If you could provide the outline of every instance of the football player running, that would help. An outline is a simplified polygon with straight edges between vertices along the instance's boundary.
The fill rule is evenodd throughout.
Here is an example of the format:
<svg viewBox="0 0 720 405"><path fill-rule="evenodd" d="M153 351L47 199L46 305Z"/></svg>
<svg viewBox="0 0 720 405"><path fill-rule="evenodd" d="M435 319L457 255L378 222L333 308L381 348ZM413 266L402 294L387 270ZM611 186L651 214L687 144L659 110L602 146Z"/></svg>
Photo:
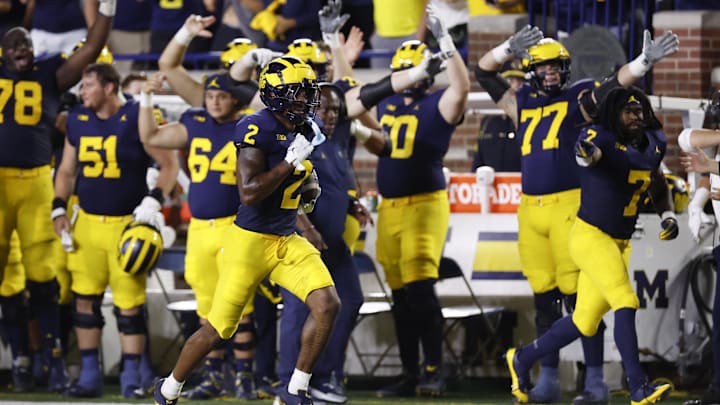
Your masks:
<svg viewBox="0 0 720 405"><path fill-rule="evenodd" d="M570 310L574 305L579 269L570 256L568 248L568 236L580 204L580 182L572 151L579 134L579 125L597 114L597 105L613 88L630 86L663 58L677 51L679 42L677 36L668 31L654 41L646 30L642 53L599 86L590 80L581 80L569 86L570 56L565 46L552 39L544 38L539 28L526 26L502 44L483 55L475 70L476 78L493 99L515 123L521 150L522 195L518 213L519 230L518 243L522 269L534 293L536 333L540 337L562 314L562 300ZM602 325L595 336L584 335L582 340L586 366L585 389L574 401L576 405L591 403L607 403L611 397L603 380L603 340ZM560 387L558 377L558 352L550 352L541 361L540 377L528 395L517 399L521 402L550 403L560 400ZM497 73L501 65L515 57L521 58L530 82L515 92Z"/></svg>
<svg viewBox="0 0 720 405"><path fill-rule="evenodd" d="M650 384L640 364L635 320L639 302L628 275L631 241L638 215L638 203L642 194L648 190L657 213L662 219L659 237L663 241L675 239L679 232L671 195L660 165L667 149L667 140L645 94L640 89L619 87L611 91L599 107L596 124L583 129L574 148L582 192L580 207L570 233L569 253L580 269L577 284L577 302L573 313L558 320L541 336L532 343L519 349L512 348L507 351L507 363L511 374L513 395L518 402L527 403L530 397L527 388L529 371L534 362L549 353L555 352L580 337L594 335L608 310L614 310L614 339L621 357L630 392L631 405L645 405L658 402L670 393L672 384Z"/></svg>
<svg viewBox="0 0 720 405"><path fill-rule="evenodd" d="M233 335L245 307L252 298L259 283L267 276L274 282L290 291L309 306L310 313L303 330L302 343L295 370L287 386L279 387L277 393L283 404L313 404L307 393L312 369L330 334L340 305L330 274L320 258L320 253L304 238L295 233L301 186L312 172L312 165L307 159L314 147L305 135L318 136L309 121L318 102L318 89L315 74L308 65L294 58L284 57L271 61L260 74L260 93L266 108L243 118L236 127L234 140L237 147L237 180L241 202L234 223L225 235L225 247L221 254L221 271L207 323L188 339L171 374L156 385L155 401L161 405L175 404L183 385L193 368L212 348Z"/></svg>

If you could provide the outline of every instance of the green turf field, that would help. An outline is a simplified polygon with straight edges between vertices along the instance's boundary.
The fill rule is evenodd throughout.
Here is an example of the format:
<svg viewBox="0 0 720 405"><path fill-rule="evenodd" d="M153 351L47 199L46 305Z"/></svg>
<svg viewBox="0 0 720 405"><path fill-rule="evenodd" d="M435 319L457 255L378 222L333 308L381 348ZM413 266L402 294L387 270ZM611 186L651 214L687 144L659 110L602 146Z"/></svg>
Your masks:
<svg viewBox="0 0 720 405"><path fill-rule="evenodd" d="M378 384L365 382L357 385L355 390L351 383L348 394L349 398L348 404L358 405L403 404L445 405L464 404L492 405L499 404L508 405L512 403L509 391L509 380L503 379L472 379L468 378L451 388L446 396L438 398L423 398L383 399L375 397L374 390L369 387ZM13 394L7 389L0 390L0 403L11 405L19 405L29 402L50 402L60 404L75 403L119 404L152 403L152 399L136 400L126 400L119 393L119 385L109 384L106 387L106 395L97 399L82 399L68 398L53 394L44 393L39 390L33 393L19 394ZM181 400L179 404L196 405L219 403L230 405L238 404L250 404L267 405L271 404L272 400L243 401L229 397L221 399L208 401L191 401ZM669 405L681 405L692 396L686 392L675 392L661 403ZM624 392L615 392L611 404L629 404L629 397ZM566 393L563 403L572 404L573 393Z"/></svg>

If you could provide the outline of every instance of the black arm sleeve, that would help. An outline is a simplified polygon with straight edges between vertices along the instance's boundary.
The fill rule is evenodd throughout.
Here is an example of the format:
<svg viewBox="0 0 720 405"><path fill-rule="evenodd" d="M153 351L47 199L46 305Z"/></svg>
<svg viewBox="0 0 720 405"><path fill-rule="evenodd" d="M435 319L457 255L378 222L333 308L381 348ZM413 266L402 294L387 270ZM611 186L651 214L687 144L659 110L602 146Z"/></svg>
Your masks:
<svg viewBox="0 0 720 405"><path fill-rule="evenodd" d="M359 98L364 108L368 110L370 109L384 99L394 94L391 81L391 75L388 75L376 82L366 84L362 86L359 92Z"/></svg>
<svg viewBox="0 0 720 405"><path fill-rule="evenodd" d="M620 87L622 87L618 80L617 72L602 82L600 86L593 90L597 106L601 105L604 100L611 91Z"/></svg>
<svg viewBox="0 0 720 405"><path fill-rule="evenodd" d="M476 65L474 71L476 79L479 83L490 95L494 102L498 102L510 87L508 83L501 77L496 72L488 71L482 69Z"/></svg>

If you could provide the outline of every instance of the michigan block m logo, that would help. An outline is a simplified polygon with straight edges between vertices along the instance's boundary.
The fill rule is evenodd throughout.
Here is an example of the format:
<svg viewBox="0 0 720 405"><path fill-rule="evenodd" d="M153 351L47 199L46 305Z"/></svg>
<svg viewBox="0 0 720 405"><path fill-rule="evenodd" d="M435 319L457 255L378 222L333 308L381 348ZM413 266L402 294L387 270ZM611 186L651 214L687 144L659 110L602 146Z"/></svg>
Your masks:
<svg viewBox="0 0 720 405"><path fill-rule="evenodd" d="M667 269L662 269L657 271L653 280L649 281L645 270L634 270L634 279L636 283L636 292L639 299L640 308L647 308L647 300L654 300L655 304L655 308L668 308L668 303L667 292L666 288L669 276L669 273Z"/></svg>

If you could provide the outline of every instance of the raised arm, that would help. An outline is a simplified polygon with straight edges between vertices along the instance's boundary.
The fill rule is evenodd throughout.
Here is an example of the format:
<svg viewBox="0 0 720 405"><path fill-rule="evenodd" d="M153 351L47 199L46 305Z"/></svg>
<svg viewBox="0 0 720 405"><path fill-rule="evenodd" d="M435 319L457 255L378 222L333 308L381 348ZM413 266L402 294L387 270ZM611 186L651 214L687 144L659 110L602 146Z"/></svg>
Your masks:
<svg viewBox="0 0 720 405"><path fill-rule="evenodd" d="M92 25L89 29L85 45L72 54L68 58L58 69L56 73L56 78L58 85L58 89L62 92L68 89L74 85L80 80L84 68L89 64L96 60L102 49L105 45L112 26L112 20L115 14L116 4L116 0L99 0L99 5L97 11L97 17Z"/></svg>
<svg viewBox="0 0 720 405"><path fill-rule="evenodd" d="M420 81L433 77L443 69L443 64L444 60L440 53L426 56L420 64L411 68L395 72L376 82L366 84L352 88L345 95L348 117L355 118L369 110L385 98L413 86Z"/></svg>
<svg viewBox="0 0 720 405"><path fill-rule="evenodd" d="M647 73L654 65L666 57L673 54L679 50L679 37L671 31L666 31L657 39L653 40L649 30L644 30L644 39L642 53L632 61L622 66L618 72L607 79L598 87L591 92L587 92L581 95L580 100L580 109L587 121L595 118L597 114L597 108L608 94L614 89L618 87L628 88Z"/></svg>
<svg viewBox="0 0 720 405"><path fill-rule="evenodd" d="M340 30L351 16L348 14L341 14L342 0L328 0L328 4L321 9L318 13L320 29L322 33L323 41L330 47L333 60L333 75L336 80L346 76L353 77L353 71L351 66L345 56L340 39Z"/></svg>
<svg viewBox="0 0 720 405"><path fill-rule="evenodd" d="M213 35L207 28L215 22L215 16L202 17L197 15L192 15L187 18L185 22L165 48L158 61L158 65L160 69L165 75L170 85L176 93L193 107L198 107L203 106L204 100L204 92L203 85L192 77L182 65L187 48L194 37L198 36L207 38Z"/></svg>
<svg viewBox="0 0 720 405"><path fill-rule="evenodd" d="M504 42L483 55L475 69L475 75L477 80L495 102L513 121L516 127L518 123L516 94L509 85L498 73L503 64L511 60L515 57L519 58L528 57L527 49L538 43L543 37L543 33L536 27L527 25Z"/></svg>
<svg viewBox="0 0 720 405"><path fill-rule="evenodd" d="M467 104L467 98L470 88L470 84L466 66L456 49L453 40L443 22L446 16L439 12L437 8L431 4L427 8L427 25L430 30L439 43L442 58L447 60L447 71L449 78L449 86L440 99L438 103L438 108L440 113L447 122L451 124L457 124L463 116L465 112Z"/></svg>
<svg viewBox="0 0 720 405"><path fill-rule="evenodd" d="M167 149L179 149L185 146L188 140L188 133L185 125L178 122L170 123L165 125L159 126L155 117L152 99L152 95L160 89L164 77L162 73L158 72L150 77L143 83L140 98L140 104L138 120L138 126L140 139L142 143L148 146L157 147Z"/></svg>

